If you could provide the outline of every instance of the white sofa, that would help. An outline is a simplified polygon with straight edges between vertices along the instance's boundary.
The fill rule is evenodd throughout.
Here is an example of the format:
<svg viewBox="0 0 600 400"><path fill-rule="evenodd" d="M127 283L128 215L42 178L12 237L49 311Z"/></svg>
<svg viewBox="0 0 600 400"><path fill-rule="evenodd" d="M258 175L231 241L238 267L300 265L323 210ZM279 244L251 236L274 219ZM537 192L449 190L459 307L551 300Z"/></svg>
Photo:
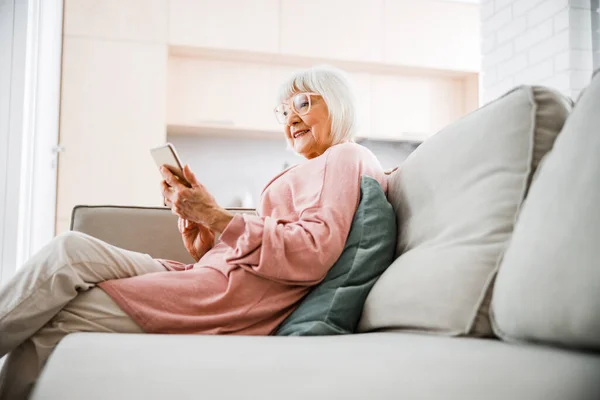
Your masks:
<svg viewBox="0 0 600 400"><path fill-rule="evenodd" d="M539 88L521 88L445 129L417 149L390 179L389 199L397 213L399 231L397 259L375 285L366 303L357 335L318 337L268 337L77 333L65 337L50 358L34 391L33 399L322 399L600 399L600 309L595 308L600 292L593 292L600 282L600 246L579 248L582 238L600 243L600 219L596 197L600 198L600 76L596 78L565 124L560 113L571 108L554 94ZM122 247L180 261L191 261L180 242L175 219L168 209L104 206L80 206L73 211L72 227ZM540 266L533 262L516 272L514 264L532 257L518 257L526 232L532 240L531 252L542 256L552 249L577 252L570 263L548 259ZM534 285L538 282L579 288L577 294L567 297ZM549 205L560 211L547 214L547 223L542 222L532 231L533 215ZM558 165L575 165L580 173L567 180L555 171ZM554 185L573 196L556 195L545 199L543 190ZM578 157L578 147L584 153L597 148L597 159ZM554 268L566 268L572 271L553 281ZM559 215L569 230L565 235L552 234L560 231ZM530 288L513 283L523 273ZM577 215L593 222L578 229ZM581 187L578 176L596 176ZM547 135L554 130L561 131L556 142ZM522 132L530 132L531 136L519 142ZM552 304L554 313L539 307ZM575 195L583 186L586 196Z"/></svg>

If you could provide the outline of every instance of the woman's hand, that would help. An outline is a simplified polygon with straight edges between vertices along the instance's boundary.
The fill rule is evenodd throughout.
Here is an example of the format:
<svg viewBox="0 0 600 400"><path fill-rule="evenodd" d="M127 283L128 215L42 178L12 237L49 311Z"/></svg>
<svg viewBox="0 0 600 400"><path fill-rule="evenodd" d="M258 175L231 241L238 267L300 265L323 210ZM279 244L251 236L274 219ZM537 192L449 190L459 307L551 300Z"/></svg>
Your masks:
<svg viewBox="0 0 600 400"><path fill-rule="evenodd" d="M196 262L200 260L213 246L215 237L214 233L208 228L201 224L188 221L180 217L178 220L178 229L182 235L183 243L190 255L194 258Z"/></svg>
<svg viewBox="0 0 600 400"><path fill-rule="evenodd" d="M165 204L172 209L172 213L188 221L203 225L210 230L218 232L222 232L234 216L217 204L214 198L201 183L200 184L188 165L184 165L183 172L184 176L191 186L189 188L180 182L174 174L167 168L163 166L160 170L164 179L161 184L162 193L165 199Z"/></svg>

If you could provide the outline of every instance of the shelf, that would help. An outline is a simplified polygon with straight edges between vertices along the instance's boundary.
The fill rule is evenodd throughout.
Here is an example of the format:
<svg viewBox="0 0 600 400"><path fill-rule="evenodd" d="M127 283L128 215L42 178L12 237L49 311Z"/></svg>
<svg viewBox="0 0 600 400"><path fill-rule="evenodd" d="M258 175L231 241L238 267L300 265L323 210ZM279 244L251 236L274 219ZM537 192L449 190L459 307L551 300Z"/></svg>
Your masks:
<svg viewBox="0 0 600 400"><path fill-rule="evenodd" d="M238 138L271 139L275 140L276 139L284 140L285 138L284 133L279 131L272 131L241 127L232 125L205 124L193 126L185 125L170 124L166 126L168 134L186 135L193 136L212 136Z"/></svg>
<svg viewBox="0 0 600 400"><path fill-rule="evenodd" d="M284 140L285 138L283 131L273 131L242 127L231 125L207 124L192 126L169 124L167 127L168 134L192 136L210 136L236 138L267 139L274 140ZM396 137L374 136L358 136L354 139L359 143L366 140L370 141L387 142L400 142L421 143L429 135L417 133L404 133Z"/></svg>
<svg viewBox="0 0 600 400"><path fill-rule="evenodd" d="M354 140L358 143L361 143L365 141L378 142L395 142L417 144L421 144L430 136L423 134L408 133L404 133L395 137L379 136L367 137L369 136L359 136Z"/></svg>

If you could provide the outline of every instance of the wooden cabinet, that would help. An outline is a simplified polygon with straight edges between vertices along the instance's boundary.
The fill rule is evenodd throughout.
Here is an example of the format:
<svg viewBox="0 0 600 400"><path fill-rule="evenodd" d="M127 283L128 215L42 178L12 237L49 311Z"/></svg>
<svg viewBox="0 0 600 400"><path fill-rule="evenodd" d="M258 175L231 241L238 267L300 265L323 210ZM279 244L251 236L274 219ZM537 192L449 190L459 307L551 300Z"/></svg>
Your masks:
<svg viewBox="0 0 600 400"><path fill-rule="evenodd" d="M128 40L149 43L166 43L167 37L168 18L167 13L169 0L107 0L103 1L93 0L64 0L64 34L68 35L101 38L116 40Z"/></svg>
<svg viewBox="0 0 600 400"><path fill-rule="evenodd" d="M477 6L472 4L462 4L458 2L446 2L426 0L415 1L409 0L385 0L385 62L389 64L412 66L427 68L458 71L470 71L477 72L480 68L480 58L479 11Z"/></svg>
<svg viewBox="0 0 600 400"><path fill-rule="evenodd" d="M383 36L384 32L383 5L383 0L281 0L281 54L287 54L334 59L354 60L370 62L383 62Z"/></svg>
<svg viewBox="0 0 600 400"><path fill-rule="evenodd" d="M166 46L104 40L91 38L65 37L63 47L62 86L60 118L60 144L64 148L59 157L57 204L57 233L67 230L72 209L76 204L109 204L158 205L162 203L159 190L160 176L147 150L164 143L166 137L165 122L166 73L167 55Z"/></svg>
<svg viewBox="0 0 600 400"><path fill-rule="evenodd" d="M426 135L429 130L426 110L428 110L427 96L420 93L425 83L414 78L389 75L378 75L372 77L372 95L373 99L371 136L375 138L393 138L408 134Z"/></svg>
<svg viewBox="0 0 600 400"><path fill-rule="evenodd" d="M274 117L273 110L277 103L277 96L280 85L291 75L293 68L275 65L205 59L173 58L169 62L168 99L168 124L172 126L205 127L219 128L218 127L269 132L281 132L281 126Z"/></svg>
<svg viewBox="0 0 600 400"><path fill-rule="evenodd" d="M442 70L477 72L480 67L479 34L479 10L476 4L427 0L292 0L168 0L168 44L172 46L233 50L248 52L307 57L328 61L341 60ZM87 8L77 7L78 12L87 15L98 9L100 13L113 2L103 2ZM120 30L128 30L123 10L117 22ZM151 0L150 8L148 13L161 5L160 0ZM83 18L79 18L79 30L86 30ZM130 6L140 0L126 0ZM74 25L67 20L66 30ZM157 30L164 29L162 21ZM67 0L67 9L72 0ZM138 19L131 16L133 23ZM87 4L90 0L80 0Z"/></svg>
<svg viewBox="0 0 600 400"><path fill-rule="evenodd" d="M259 133L264 137L278 137L282 131L281 125L276 122L272 111L277 102L279 88L298 68L284 65L183 57L171 57L169 63L167 124L180 133L191 132L215 134L215 130L230 135L249 136L248 131ZM465 113L468 101L466 90L477 91L476 86L466 86L463 79L449 76L431 76L412 74L387 74L356 72L348 74L355 89L360 127L357 136L365 138L403 140L423 140Z"/></svg>
<svg viewBox="0 0 600 400"><path fill-rule="evenodd" d="M360 121L359 136L369 138L422 140L474 107L477 88L468 79L479 67L479 18L477 5L452 2L395 0L229 0L217 2L210 0L169 0L169 43L172 47L168 83L168 123L170 127L215 129L228 134L237 131L280 134L281 126L275 122L272 113L279 87L294 70L325 62L349 71L356 90Z"/></svg>
<svg viewBox="0 0 600 400"><path fill-rule="evenodd" d="M186 46L275 53L279 51L280 29L279 8L279 0L169 0L169 45Z"/></svg>
<svg viewBox="0 0 600 400"><path fill-rule="evenodd" d="M464 111L463 85L462 80L439 77L434 77L391 75L373 75L372 80L372 124L371 137L376 138L423 140L462 115Z"/></svg>

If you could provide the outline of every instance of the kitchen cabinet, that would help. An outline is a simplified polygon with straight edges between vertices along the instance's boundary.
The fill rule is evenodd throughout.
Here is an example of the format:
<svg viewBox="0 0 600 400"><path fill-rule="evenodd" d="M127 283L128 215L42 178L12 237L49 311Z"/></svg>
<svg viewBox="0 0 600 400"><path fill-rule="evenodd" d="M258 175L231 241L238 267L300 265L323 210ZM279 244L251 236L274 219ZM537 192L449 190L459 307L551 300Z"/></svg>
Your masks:
<svg viewBox="0 0 600 400"><path fill-rule="evenodd" d="M283 128L275 120L272 110L278 102L277 96L281 84L287 80L293 72L303 67L242 61L184 57L170 57L169 65L167 122L172 133L192 134L196 133L246 137L280 137ZM353 85L356 97L359 121L358 138L402 140L423 140L465 113L473 101L473 92L478 90L472 78L468 85L463 77L410 74L391 74L360 72L347 73Z"/></svg>
<svg viewBox="0 0 600 400"><path fill-rule="evenodd" d="M287 54L334 59L340 59L370 62L383 62L383 37L384 31L383 0L281 0L281 54Z"/></svg>
<svg viewBox="0 0 600 400"><path fill-rule="evenodd" d="M281 128L273 114L273 110L277 103L278 89L285 79L291 75L293 68L282 66L244 62L239 62L205 59L179 58L171 58L169 65L168 94L168 123L175 126L236 128L242 130L261 130L267 132L280 132Z"/></svg>
<svg viewBox="0 0 600 400"><path fill-rule="evenodd" d="M448 2L425 0L416 1L408 0L385 0L385 39L384 60L386 64L413 66L444 70L477 72L480 68L480 62L479 11L477 6L455 2Z"/></svg>
<svg viewBox="0 0 600 400"><path fill-rule="evenodd" d="M259 52L275 53L279 51L280 20L279 15L279 0L169 0L169 45L214 48Z"/></svg>
<svg viewBox="0 0 600 400"><path fill-rule="evenodd" d="M167 13L169 0L64 0L64 34L68 36L80 36L100 38L114 40L127 40L146 43L158 43L165 44L167 40L168 17Z"/></svg>
<svg viewBox="0 0 600 400"><path fill-rule="evenodd" d="M67 230L72 208L78 204L104 204L161 205L161 197L159 187L160 177L148 150L165 142L166 137L165 120L166 73L167 53L165 46L66 36L63 45L63 55L60 121L60 144L64 150L59 153L57 207L57 233Z"/></svg>
<svg viewBox="0 0 600 400"><path fill-rule="evenodd" d="M168 124L179 133L194 133L194 128L221 133L226 136L231 136L234 130L238 130L240 135L252 136L252 132L263 132L263 136L279 136L283 127L275 121L273 109L278 103L278 94L280 87L298 69L292 66L178 57L171 57L169 64L168 97ZM356 97L360 127L359 134L367 137L371 129L371 75L366 73L350 73L349 77L352 81Z"/></svg>
<svg viewBox="0 0 600 400"><path fill-rule="evenodd" d="M463 80L441 77L434 77L403 75L372 75L372 124L371 137L375 138L423 140L462 115L464 108Z"/></svg>
<svg viewBox="0 0 600 400"><path fill-rule="evenodd" d="M476 5L457 2L396 0L284 0L169 0L168 5L168 45L201 49L233 50L248 53L308 57L326 62L342 60L360 63L369 63L448 71L477 72L480 67L479 32L479 9ZM96 6L89 9L103 9L109 6Z"/></svg>

